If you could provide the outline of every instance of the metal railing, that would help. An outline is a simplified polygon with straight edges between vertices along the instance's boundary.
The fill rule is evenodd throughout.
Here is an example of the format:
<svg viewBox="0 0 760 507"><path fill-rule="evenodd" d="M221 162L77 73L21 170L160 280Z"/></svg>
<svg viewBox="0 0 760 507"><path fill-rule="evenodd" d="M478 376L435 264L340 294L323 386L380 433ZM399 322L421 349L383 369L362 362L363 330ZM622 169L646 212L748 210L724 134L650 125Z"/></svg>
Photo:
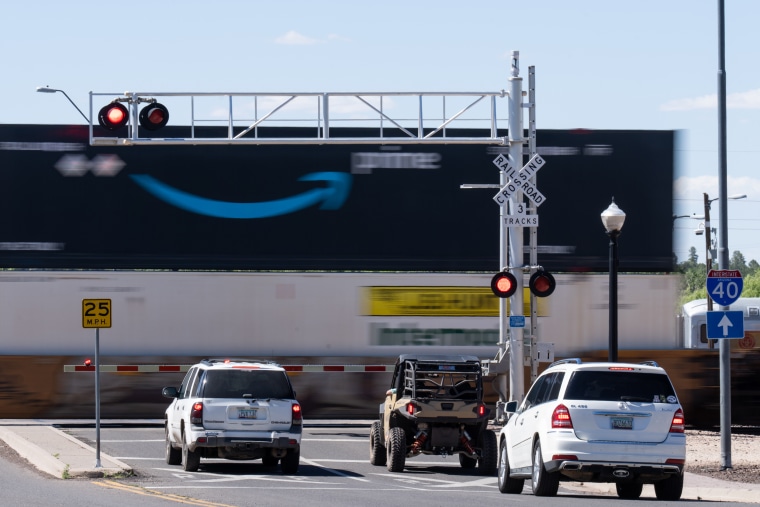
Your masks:
<svg viewBox="0 0 760 507"><path fill-rule="evenodd" d="M388 92L360 93L346 92L324 93L162 93L158 92L90 93L90 145L168 145L299 144L506 144L505 138L498 135L498 118L507 122L507 101L496 101L509 95L504 90L496 92ZM127 126L112 132L98 126L98 109L114 101L122 102L131 113ZM166 127L152 132L138 125L140 104L160 102L170 110L170 121ZM296 132L282 127L299 127L298 135L291 135Z"/></svg>

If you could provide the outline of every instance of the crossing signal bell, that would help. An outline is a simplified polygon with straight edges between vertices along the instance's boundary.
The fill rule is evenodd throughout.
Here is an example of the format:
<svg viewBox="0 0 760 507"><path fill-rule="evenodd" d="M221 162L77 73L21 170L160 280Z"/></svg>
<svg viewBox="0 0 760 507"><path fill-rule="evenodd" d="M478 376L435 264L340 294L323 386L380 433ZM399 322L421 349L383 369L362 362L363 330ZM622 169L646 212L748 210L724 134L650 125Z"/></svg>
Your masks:
<svg viewBox="0 0 760 507"><path fill-rule="evenodd" d="M506 271L495 274L491 281L491 289L495 295L501 298L509 298L514 294L517 288L517 281L513 274Z"/></svg>
<svg viewBox="0 0 760 507"><path fill-rule="evenodd" d="M98 118L99 124L104 128L108 130L116 130L126 126L129 121L129 109L117 100L105 106L99 111ZM169 110L163 105L156 102L152 102L147 105L140 111L138 119L140 124L144 129L152 131L157 130L167 125L169 118Z"/></svg>
<svg viewBox="0 0 760 507"><path fill-rule="evenodd" d="M543 270L542 270L538 270L530 277L529 284L530 291L537 297L546 297L552 294L556 287L556 282L552 274Z"/></svg>

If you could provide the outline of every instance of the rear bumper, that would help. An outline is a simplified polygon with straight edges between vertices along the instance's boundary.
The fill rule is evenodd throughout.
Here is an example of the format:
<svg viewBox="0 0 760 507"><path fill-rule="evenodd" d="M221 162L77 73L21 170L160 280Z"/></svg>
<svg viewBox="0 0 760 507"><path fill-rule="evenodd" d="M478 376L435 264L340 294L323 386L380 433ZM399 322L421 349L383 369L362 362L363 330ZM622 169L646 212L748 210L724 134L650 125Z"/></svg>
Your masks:
<svg viewBox="0 0 760 507"><path fill-rule="evenodd" d="M211 431L190 431L191 442L188 446L190 450L194 451L198 448L222 448L248 450L269 448L284 449L300 449L301 432L234 432Z"/></svg>
<svg viewBox="0 0 760 507"><path fill-rule="evenodd" d="M588 482L622 482L635 481L645 483L652 483L673 476L680 476L683 472L683 465L675 464L627 463L593 462L578 461L552 461L545 464L547 471L558 471L563 475L573 480Z"/></svg>

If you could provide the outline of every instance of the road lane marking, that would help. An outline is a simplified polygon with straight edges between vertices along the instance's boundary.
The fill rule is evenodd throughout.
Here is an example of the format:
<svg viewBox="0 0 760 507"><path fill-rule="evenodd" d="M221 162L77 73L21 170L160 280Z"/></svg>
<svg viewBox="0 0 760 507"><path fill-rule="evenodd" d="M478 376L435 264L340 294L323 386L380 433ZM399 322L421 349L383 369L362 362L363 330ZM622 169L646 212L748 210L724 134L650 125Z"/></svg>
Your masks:
<svg viewBox="0 0 760 507"><path fill-rule="evenodd" d="M145 488L137 486L126 485L112 480L105 480L101 481L95 481L94 484L100 486L141 495L164 499L175 502L190 505L206 507L235 507L231 505L195 499Z"/></svg>

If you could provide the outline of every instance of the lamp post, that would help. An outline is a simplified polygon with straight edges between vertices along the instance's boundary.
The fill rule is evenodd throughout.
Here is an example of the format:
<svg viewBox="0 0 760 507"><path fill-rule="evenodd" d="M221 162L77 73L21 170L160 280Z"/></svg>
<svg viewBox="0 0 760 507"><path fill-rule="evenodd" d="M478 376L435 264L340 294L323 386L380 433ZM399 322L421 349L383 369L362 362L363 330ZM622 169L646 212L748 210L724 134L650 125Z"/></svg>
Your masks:
<svg viewBox="0 0 760 507"><path fill-rule="evenodd" d="M601 219L606 232L610 239L609 248L609 343L608 360L611 362L617 362L618 356L618 337L617 312L618 308L617 297L617 276L618 262L617 239L620 234L626 215L616 204L613 197L611 203L608 208L601 213Z"/></svg>
<svg viewBox="0 0 760 507"><path fill-rule="evenodd" d="M88 124L91 123L89 119L80 109L66 93L64 90L51 88L48 86L40 86L36 88L36 92L47 93L52 93L61 92L77 110L82 116Z"/></svg>

